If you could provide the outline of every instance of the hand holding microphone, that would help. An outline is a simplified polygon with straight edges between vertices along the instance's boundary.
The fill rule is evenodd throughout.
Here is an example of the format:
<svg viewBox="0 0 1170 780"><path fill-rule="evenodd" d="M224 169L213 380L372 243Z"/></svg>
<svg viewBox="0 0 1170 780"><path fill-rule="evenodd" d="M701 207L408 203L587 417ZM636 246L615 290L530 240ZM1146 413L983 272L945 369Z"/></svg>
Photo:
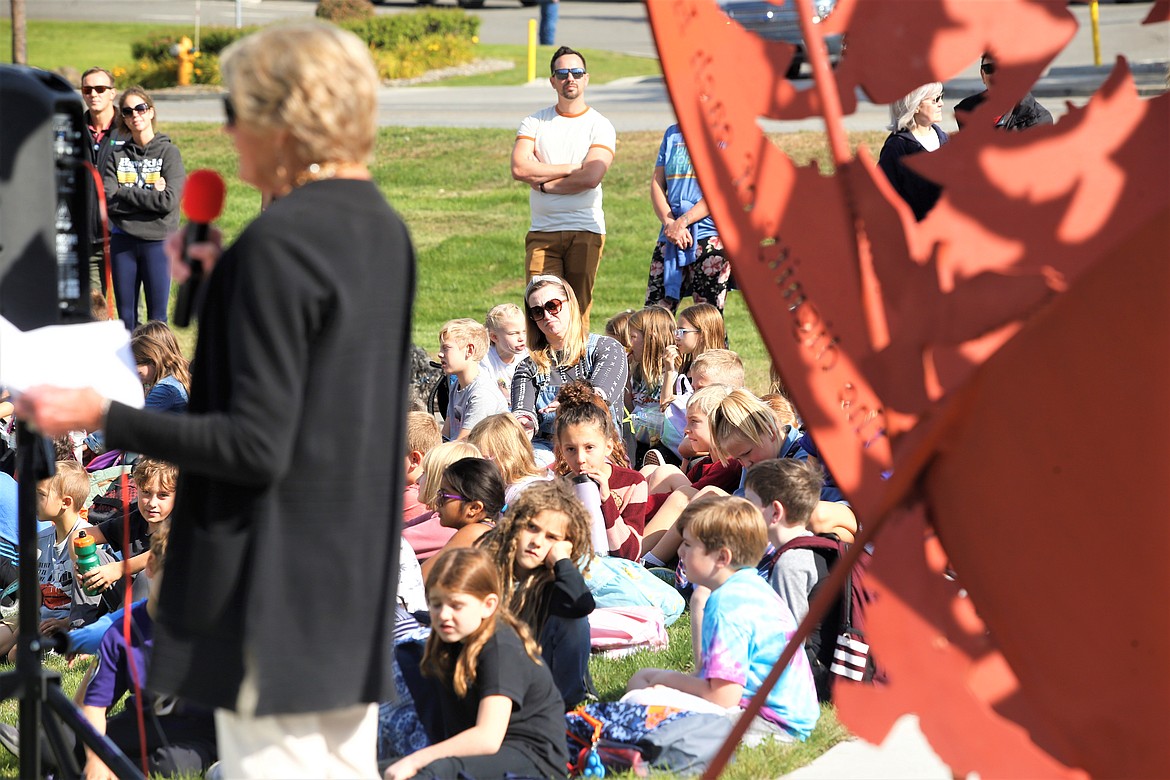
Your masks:
<svg viewBox="0 0 1170 780"><path fill-rule="evenodd" d="M181 201L181 210L189 223L182 235L181 256L190 273L180 287L177 297L173 321L177 327L187 327L202 298L202 284L204 276L204 262L190 252L190 246L208 241L210 234L210 225L222 212L226 191L224 180L215 172L204 168L191 173L186 182Z"/></svg>

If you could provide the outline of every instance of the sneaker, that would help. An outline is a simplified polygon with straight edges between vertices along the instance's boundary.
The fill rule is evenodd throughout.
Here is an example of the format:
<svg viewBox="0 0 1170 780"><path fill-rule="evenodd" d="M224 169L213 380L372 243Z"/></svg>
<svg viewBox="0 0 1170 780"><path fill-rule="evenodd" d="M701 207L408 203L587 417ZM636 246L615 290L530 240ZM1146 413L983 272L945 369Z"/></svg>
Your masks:
<svg viewBox="0 0 1170 780"><path fill-rule="evenodd" d="M643 459L642 466L661 466L666 464L665 458L659 450L655 449L648 450Z"/></svg>

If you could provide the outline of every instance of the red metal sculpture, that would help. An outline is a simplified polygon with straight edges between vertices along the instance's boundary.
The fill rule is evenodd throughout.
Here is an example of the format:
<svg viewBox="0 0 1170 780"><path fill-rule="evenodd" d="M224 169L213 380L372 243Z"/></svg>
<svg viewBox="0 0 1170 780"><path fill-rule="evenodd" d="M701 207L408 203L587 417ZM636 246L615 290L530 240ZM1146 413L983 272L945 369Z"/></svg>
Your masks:
<svg viewBox="0 0 1170 780"><path fill-rule="evenodd" d="M994 91L1014 100L1024 95L1076 31L1065 0L841 0L831 17L804 30L808 42L830 32L847 32L847 51L834 74L818 46L808 46L817 88L798 92L783 76L794 51L747 32L723 15L714 0L647 0L665 77L694 164L756 323L821 452L878 547L871 572L882 595L870 614L871 636L892 681L882 689L840 684L836 694L842 718L855 733L879 742L897 715L915 711L931 744L956 772L979 771L982 776L1169 776L1170 756L1163 733L1170 718L1170 480L1170 95L1139 100L1123 59L1084 109L1071 109L1056 125L1011 135L975 122L938 153L913 157L910 166L944 187L942 199L919 224L863 149L853 159L840 126L859 86L875 103L892 102L923 82L947 80L991 48L999 62ZM831 176L793 164L760 131L756 118L794 119L823 114L837 171ZM1170 21L1170 1L1158 0L1145 22ZM941 576L948 560L959 581Z"/></svg>

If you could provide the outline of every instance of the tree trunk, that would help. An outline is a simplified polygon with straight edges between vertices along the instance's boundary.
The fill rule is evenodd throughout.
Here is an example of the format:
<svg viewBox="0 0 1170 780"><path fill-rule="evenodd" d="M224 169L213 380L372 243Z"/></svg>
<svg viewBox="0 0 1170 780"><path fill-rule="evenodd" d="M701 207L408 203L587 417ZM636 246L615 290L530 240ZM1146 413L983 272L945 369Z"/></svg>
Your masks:
<svg viewBox="0 0 1170 780"><path fill-rule="evenodd" d="M12 32L12 60L13 64L27 65L27 45L25 5L25 0L11 0Z"/></svg>

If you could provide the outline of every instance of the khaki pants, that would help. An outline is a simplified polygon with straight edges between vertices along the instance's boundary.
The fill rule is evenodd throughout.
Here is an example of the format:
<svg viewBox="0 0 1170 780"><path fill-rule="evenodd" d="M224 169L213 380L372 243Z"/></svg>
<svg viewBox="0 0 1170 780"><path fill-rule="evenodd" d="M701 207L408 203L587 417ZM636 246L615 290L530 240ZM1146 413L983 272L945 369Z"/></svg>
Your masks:
<svg viewBox="0 0 1170 780"><path fill-rule="evenodd" d="M239 696L239 712L220 709L215 710L216 733L223 778L379 778L376 755L377 725L377 704L364 704L323 712L258 717L249 713L254 712L257 694L254 675L247 665Z"/></svg>
<svg viewBox="0 0 1170 780"><path fill-rule="evenodd" d="M526 239L526 280L540 274L549 274L561 277L571 286L580 306L586 334L588 329L592 295L605 241L605 235L582 231L561 231L557 232L528 232Z"/></svg>

